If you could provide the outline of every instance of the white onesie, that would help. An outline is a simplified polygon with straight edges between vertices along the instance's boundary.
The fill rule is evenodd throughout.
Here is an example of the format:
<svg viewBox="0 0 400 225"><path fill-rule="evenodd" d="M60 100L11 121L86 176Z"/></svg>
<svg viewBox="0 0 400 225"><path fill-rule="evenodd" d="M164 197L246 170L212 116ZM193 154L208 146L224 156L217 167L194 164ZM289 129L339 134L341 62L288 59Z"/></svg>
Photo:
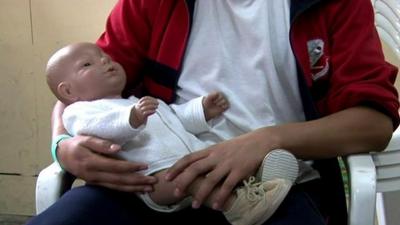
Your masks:
<svg viewBox="0 0 400 225"><path fill-rule="evenodd" d="M105 99L90 101L82 101L74 103L66 107L62 116L65 127L69 134L74 135L80 134L94 136L109 140L122 146L123 150L117 156L130 161L147 163L149 167L141 173L147 175L169 167L183 156L191 152L205 148L205 144L194 136L203 132L208 131L209 127L204 116L202 104L202 96L182 105L174 105L173 109L159 99L159 106L155 113L148 118L147 124L135 129L130 126L129 119L131 109L138 100L137 98L132 96L128 99Z"/></svg>

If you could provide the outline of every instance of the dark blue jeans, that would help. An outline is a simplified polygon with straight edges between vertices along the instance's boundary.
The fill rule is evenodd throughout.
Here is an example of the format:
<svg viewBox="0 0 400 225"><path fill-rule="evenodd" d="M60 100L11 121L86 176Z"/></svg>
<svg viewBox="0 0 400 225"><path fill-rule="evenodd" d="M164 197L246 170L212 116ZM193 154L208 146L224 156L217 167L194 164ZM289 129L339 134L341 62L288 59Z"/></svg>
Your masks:
<svg viewBox="0 0 400 225"><path fill-rule="evenodd" d="M205 225L221 225L228 224L221 212L215 211L204 207L196 210L190 208L174 213L162 213L151 210L132 194L115 191L100 187L87 185L82 187L74 188L68 192L57 202L44 212L32 219L28 224L33 225L124 225L130 224L135 225L178 224ZM320 195L319 180L303 184L294 186L284 201L273 216L264 225L325 225L320 208Z"/></svg>

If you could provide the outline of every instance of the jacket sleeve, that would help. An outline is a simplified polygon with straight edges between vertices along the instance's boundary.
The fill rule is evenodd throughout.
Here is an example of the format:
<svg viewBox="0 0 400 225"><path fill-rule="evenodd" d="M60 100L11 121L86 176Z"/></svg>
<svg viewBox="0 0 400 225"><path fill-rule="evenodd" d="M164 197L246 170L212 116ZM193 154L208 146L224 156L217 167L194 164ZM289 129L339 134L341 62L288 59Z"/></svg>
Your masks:
<svg viewBox="0 0 400 225"><path fill-rule="evenodd" d="M375 27L373 9L370 1L364 0L342 0L338 6L338 13L331 17L330 33L332 38L331 57L332 75L330 81L330 86L327 97L323 104L327 114L358 105L364 105L372 107L386 114L391 117L395 128L399 125L399 118L398 109L399 105L397 92L393 84L396 78L397 69L385 61L379 37Z"/></svg>
<svg viewBox="0 0 400 225"><path fill-rule="evenodd" d="M126 71L127 77L127 83L126 88L131 89L137 86L141 81L140 75L143 68L146 55L146 51L149 45L151 28L149 20L147 16L145 2L147 1L135 0L119 0L116 4L108 17L105 30L101 35L97 41L96 44L100 47L116 61L120 63Z"/></svg>

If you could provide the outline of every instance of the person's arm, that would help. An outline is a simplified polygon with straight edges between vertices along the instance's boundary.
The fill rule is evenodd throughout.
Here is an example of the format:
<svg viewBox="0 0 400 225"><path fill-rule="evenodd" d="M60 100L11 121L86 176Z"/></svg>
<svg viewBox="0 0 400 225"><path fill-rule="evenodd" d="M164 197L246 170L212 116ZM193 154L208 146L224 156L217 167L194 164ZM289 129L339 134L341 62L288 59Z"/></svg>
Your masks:
<svg viewBox="0 0 400 225"><path fill-rule="evenodd" d="M57 156L60 162L66 170L75 176L84 180L89 183L104 186L113 189L124 191L138 192L143 191L152 191L152 184L156 183L156 178L149 176L145 176L136 172L147 168L147 165L139 162L130 162L107 157L107 155L114 154L120 150L120 146L114 144L105 140L90 136L79 135L63 141L58 144ZM57 102L54 108L52 116L52 136L54 137L61 134L66 133L61 116L65 106L62 102Z"/></svg>
<svg viewBox="0 0 400 225"><path fill-rule="evenodd" d="M66 106L62 102L58 101L57 101L53 109L52 115L51 116L52 134L52 138L54 138L58 135L67 133L62 123L62 119L61 117L64 110Z"/></svg>
<svg viewBox="0 0 400 225"><path fill-rule="evenodd" d="M206 149L186 156L169 169L167 178L174 181L177 187L176 194L184 193L188 187L197 177L206 175L202 185L194 196L194 207L199 206L218 183L222 182L222 186L217 196L218 201L213 205L217 209L222 205L235 186L242 180L255 173L263 158L269 151L280 148L289 150L299 158L306 159L312 159L325 158L361 152L378 151L384 148L390 139L393 127L392 121L388 116L373 109L362 107L353 107L317 120L262 128L210 147Z"/></svg>
<svg viewBox="0 0 400 225"><path fill-rule="evenodd" d="M328 93L316 104L322 115L330 115L313 121L294 123L262 128L190 155L179 161L170 169L168 178L176 182L179 191L185 191L188 185L198 176L207 176L200 189L194 196L197 201L201 203L217 183L223 182L219 197L218 206L225 201L227 195L239 181L254 173L266 153L273 149L284 148L294 153L297 157L305 159L314 159L332 157L360 152L377 151L382 150L390 139L393 129L399 122L397 94L393 84L397 72L394 67L385 62L381 48L378 35L374 26L371 2L359 0L347 1L342 0L333 2L331 7L321 7L319 12L308 10L309 14L314 13L322 15L329 28L330 42L326 44L330 54L329 86L322 89ZM296 24L302 22L304 26L309 26L310 21L298 20ZM336 12L326 11L328 8ZM297 45L291 45L296 50Z"/></svg>

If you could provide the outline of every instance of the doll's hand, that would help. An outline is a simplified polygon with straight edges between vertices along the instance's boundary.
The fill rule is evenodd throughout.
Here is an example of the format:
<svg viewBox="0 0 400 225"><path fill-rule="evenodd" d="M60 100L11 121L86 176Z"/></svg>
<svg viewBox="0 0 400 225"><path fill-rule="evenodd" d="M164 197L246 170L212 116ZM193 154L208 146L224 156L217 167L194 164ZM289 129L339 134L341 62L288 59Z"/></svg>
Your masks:
<svg viewBox="0 0 400 225"><path fill-rule="evenodd" d="M136 128L146 123L149 116L155 113L157 108L158 108L158 100L154 98L149 96L145 96L140 99L139 100L132 109L130 119L130 123L132 127Z"/></svg>
<svg viewBox="0 0 400 225"><path fill-rule="evenodd" d="M207 121L220 115L229 108L229 103L226 97L220 92L213 92L203 98L202 102L206 121Z"/></svg>

